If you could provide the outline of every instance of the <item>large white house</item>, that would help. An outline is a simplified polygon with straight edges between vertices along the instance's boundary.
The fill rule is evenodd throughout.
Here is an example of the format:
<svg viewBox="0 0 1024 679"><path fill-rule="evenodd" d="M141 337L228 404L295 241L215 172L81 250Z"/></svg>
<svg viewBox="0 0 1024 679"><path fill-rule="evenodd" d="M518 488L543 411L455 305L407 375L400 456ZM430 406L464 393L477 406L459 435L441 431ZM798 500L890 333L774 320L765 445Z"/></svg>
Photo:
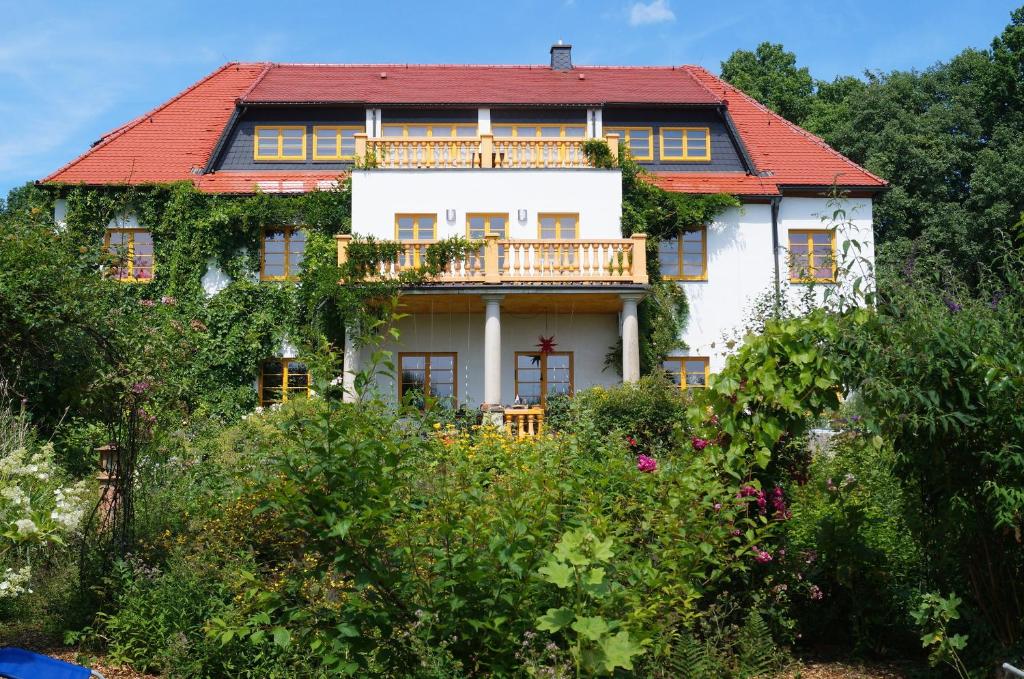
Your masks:
<svg viewBox="0 0 1024 679"><path fill-rule="evenodd" d="M86 154L45 179L44 183L97 185L188 180L211 193L302 192L333 186L340 176L351 177L353 234L402 241L404 253L383 275L415 265L428 243L453 235L485 240L481 253L452 264L437 280L403 290L400 340L387 344L398 364L398 377L381 378L380 388L397 396L413 388L495 412L514 403L543 404L549 395L639 379L637 306L648 292L646 236L621 232L622 188L620 170L590 167L582 146L587 138L607 139L614 151L619 143L649 172L647 180L669 191L700 194L731 193L743 204L677 238L649 246L663 276L684 287L692 310L683 338L688 348L663 363L682 388L702 386L723 361L722 336L745 323L752 300L776 289L837 285L835 263L844 238L857 238L871 259L872 198L886 183L828 147L823 141L778 116L701 67L583 67L572 65L570 45L553 45L547 66L268 64L229 63L167 103L104 137ZM268 230L263 240L261 279L288 278L301 261L304 239L300 226ZM128 278L145 278L152 245L145 226L128 215L110 226L110 243L132 248L136 263ZM837 188L846 194L847 230L829 229L827 195ZM262 386L288 384L288 361L277 361L260 376ZM622 374L605 367L605 356L621 337ZM224 282L223 274L212 269L204 280L212 294ZM349 372L359 365L359 347L346 347ZM344 260L351 236L338 236L339 259Z"/></svg>

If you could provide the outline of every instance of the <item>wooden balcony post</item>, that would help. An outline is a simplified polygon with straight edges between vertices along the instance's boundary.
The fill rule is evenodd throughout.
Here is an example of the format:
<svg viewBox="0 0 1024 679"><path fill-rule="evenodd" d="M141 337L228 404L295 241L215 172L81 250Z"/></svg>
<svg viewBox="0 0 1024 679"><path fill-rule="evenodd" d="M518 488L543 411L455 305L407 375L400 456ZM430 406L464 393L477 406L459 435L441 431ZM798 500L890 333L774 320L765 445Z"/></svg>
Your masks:
<svg viewBox="0 0 1024 679"><path fill-rule="evenodd" d="M356 163L366 163L367 145L368 134L361 132L354 134L355 144L355 157Z"/></svg>
<svg viewBox="0 0 1024 679"><path fill-rule="evenodd" d="M617 162L619 155L619 141L620 135L617 133L608 133L605 138L610 150L613 162Z"/></svg>
<svg viewBox="0 0 1024 679"><path fill-rule="evenodd" d="M481 155L481 168L492 168L494 157L494 136L490 133L480 134L480 144L479 151Z"/></svg>
<svg viewBox="0 0 1024 679"><path fill-rule="evenodd" d="M349 234L339 234L335 236L337 244L337 263L339 267L343 266L347 261L348 257L347 249L353 237Z"/></svg>
<svg viewBox="0 0 1024 679"><path fill-rule="evenodd" d="M649 281L647 270L646 246L647 238L646 234L641 233L632 235L632 279L633 283L642 284L647 284Z"/></svg>
<svg viewBox="0 0 1024 679"><path fill-rule="evenodd" d="M498 248L499 235L487 233L484 237L485 244L484 249L484 277L485 283L495 284L501 282L501 272L499 268L499 246Z"/></svg>

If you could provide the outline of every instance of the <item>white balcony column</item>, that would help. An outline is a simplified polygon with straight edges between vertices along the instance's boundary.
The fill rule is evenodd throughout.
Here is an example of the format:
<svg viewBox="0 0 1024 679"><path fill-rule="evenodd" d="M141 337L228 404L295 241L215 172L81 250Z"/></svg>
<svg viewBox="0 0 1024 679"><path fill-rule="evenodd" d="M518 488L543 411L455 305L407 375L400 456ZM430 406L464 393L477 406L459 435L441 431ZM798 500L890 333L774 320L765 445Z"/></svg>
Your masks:
<svg viewBox="0 0 1024 679"><path fill-rule="evenodd" d="M623 301L622 322L622 346L623 350L622 363L622 377L624 383L636 383L640 377L639 328L638 321L638 304L643 298L643 294L623 294L619 296Z"/></svg>
<svg viewBox="0 0 1024 679"><path fill-rule="evenodd" d="M487 294L482 296L485 304L484 371L484 402L482 406L485 412L496 412L500 423L501 389L501 304L504 294Z"/></svg>
<svg viewBox="0 0 1024 679"><path fill-rule="evenodd" d="M478 135L491 134L491 112L490 108L478 108Z"/></svg>
<svg viewBox="0 0 1024 679"><path fill-rule="evenodd" d="M357 344L356 330L346 326L344 342L342 386L344 402L355 402L358 397L356 390L356 376L360 369L360 350Z"/></svg>

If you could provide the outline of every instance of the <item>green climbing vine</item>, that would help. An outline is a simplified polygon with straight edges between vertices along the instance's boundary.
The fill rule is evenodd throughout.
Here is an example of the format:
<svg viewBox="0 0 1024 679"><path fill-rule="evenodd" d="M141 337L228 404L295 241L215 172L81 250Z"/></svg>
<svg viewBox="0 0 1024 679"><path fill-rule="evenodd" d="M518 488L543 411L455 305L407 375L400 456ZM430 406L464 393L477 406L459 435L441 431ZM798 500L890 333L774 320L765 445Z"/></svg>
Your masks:
<svg viewBox="0 0 1024 679"><path fill-rule="evenodd" d="M595 167L608 168L618 166L622 174L622 204L621 227L624 238L640 232L647 235L648 272L652 291L639 307L640 355L642 372L647 373L659 366L663 358L685 347L680 338L688 320L688 306L684 291L677 284L662 280L657 249L662 240L672 239L687 231L709 224L726 209L740 206L739 200L731 194L688 194L669 192L644 179L646 172L631 156L624 142L620 142L617 164L604 140L588 140L584 146L584 152ZM606 354L605 365L621 372L621 339Z"/></svg>

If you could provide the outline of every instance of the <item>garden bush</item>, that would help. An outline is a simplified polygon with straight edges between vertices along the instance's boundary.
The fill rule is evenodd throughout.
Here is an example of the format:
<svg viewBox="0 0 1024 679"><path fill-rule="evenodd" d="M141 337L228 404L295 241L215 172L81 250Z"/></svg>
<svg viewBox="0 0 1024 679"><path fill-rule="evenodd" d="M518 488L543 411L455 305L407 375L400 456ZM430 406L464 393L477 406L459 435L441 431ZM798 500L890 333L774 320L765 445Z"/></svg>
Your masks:
<svg viewBox="0 0 1024 679"><path fill-rule="evenodd" d="M668 452L681 446L689 437L689 426L685 415L689 397L659 371L654 374L642 377L638 382L607 387L596 386L576 393L568 402L567 408L557 401L549 424L557 428L604 438L616 438L621 441L633 441L630 445L644 451L659 453Z"/></svg>

